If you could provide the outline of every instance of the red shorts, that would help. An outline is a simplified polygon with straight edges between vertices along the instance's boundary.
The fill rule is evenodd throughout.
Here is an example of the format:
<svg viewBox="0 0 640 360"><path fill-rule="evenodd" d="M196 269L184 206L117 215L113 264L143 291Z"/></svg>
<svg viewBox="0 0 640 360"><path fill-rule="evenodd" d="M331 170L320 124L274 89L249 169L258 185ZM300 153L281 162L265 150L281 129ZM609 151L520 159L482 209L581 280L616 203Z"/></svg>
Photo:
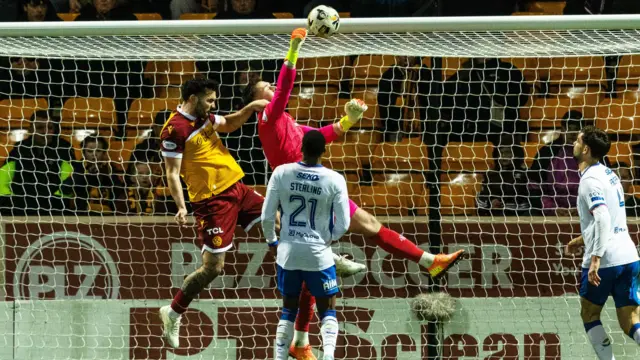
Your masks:
<svg viewBox="0 0 640 360"><path fill-rule="evenodd" d="M208 251L212 253L224 252L231 248L236 225L241 225L247 232L255 224L260 222L264 197L242 183L237 182L221 193L208 199L191 204L198 224L198 236L202 244L202 251Z"/></svg>

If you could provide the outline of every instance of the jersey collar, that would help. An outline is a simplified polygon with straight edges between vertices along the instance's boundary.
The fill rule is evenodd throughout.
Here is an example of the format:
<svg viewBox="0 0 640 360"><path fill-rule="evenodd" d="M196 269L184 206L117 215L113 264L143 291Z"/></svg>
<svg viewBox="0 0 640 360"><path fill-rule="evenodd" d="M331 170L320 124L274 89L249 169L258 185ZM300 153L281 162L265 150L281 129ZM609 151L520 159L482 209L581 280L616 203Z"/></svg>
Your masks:
<svg viewBox="0 0 640 360"><path fill-rule="evenodd" d="M600 165L602 164L599 162L598 162L594 164L589 166L589 167L584 170L584 172L580 173L579 174L580 177L583 177L589 169L595 166Z"/></svg>
<svg viewBox="0 0 640 360"><path fill-rule="evenodd" d="M178 114L179 113L188 119L188 120L193 121L197 120L197 118L195 116L188 114L182 110L182 109L181 105L178 105L177 110Z"/></svg>
<svg viewBox="0 0 640 360"><path fill-rule="evenodd" d="M311 165L306 164L301 161L297 163L300 165L306 167L324 167L321 164Z"/></svg>

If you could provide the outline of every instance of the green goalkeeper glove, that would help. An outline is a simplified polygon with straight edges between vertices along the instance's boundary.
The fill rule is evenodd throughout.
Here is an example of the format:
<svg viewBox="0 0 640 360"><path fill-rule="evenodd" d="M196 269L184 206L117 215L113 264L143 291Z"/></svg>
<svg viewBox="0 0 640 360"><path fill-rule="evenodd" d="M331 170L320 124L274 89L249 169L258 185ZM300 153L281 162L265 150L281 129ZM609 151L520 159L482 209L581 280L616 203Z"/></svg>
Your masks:
<svg viewBox="0 0 640 360"><path fill-rule="evenodd" d="M353 99L345 104L345 111L347 115L340 119L339 123L343 131L347 132L348 130L360 121L363 116L363 113L369 108L362 100L358 99Z"/></svg>
<svg viewBox="0 0 640 360"><path fill-rule="evenodd" d="M307 34L307 30L303 28L298 28L293 31L291 35L290 48L285 59L295 66L298 58L299 51L306 38Z"/></svg>

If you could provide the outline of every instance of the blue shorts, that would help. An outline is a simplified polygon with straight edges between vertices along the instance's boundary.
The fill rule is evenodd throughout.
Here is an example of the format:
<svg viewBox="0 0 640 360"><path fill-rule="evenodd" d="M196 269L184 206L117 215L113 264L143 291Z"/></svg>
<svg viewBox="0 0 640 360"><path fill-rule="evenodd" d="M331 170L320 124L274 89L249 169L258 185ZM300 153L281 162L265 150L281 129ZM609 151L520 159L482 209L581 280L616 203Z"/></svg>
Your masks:
<svg viewBox="0 0 640 360"><path fill-rule="evenodd" d="M306 283L309 290L314 297L331 297L339 292L337 284L336 268L335 265L329 268L319 271L285 270L277 264L277 278L278 288L283 296L292 297L298 297L301 292L303 282Z"/></svg>
<svg viewBox="0 0 640 360"><path fill-rule="evenodd" d="M640 261L631 263L607 268L599 269L598 274L601 279L600 286L596 287L588 282L588 269L584 268L582 270L580 296L594 304L601 306L605 304L609 295L612 295L616 308L628 306L636 306L640 305L640 298L638 292L638 277L640 273Z"/></svg>

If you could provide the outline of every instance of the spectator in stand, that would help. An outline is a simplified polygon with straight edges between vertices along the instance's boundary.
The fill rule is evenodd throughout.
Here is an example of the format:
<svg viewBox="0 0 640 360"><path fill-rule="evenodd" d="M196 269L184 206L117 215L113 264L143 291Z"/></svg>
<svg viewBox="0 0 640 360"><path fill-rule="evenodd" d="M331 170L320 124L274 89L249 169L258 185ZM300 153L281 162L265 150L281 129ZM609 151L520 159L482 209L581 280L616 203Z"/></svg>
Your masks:
<svg viewBox="0 0 640 360"><path fill-rule="evenodd" d="M11 98L47 98L51 107L61 104L63 95L63 86L62 73L58 68L58 62L51 60L30 58L14 57L9 59L5 58L0 61L0 100Z"/></svg>
<svg viewBox="0 0 640 360"><path fill-rule="evenodd" d="M73 173L62 185L62 194L71 200L68 207L75 210L76 215L113 213L117 208L116 203L126 197L124 183L121 177L114 170L109 160L108 153L108 142L102 137L89 136L82 141L81 145L83 160L74 162Z"/></svg>
<svg viewBox="0 0 640 360"><path fill-rule="evenodd" d="M584 122L581 117L581 113L577 112L566 113L563 119L563 145L559 147L550 146L553 151L548 166L540 169L544 169L541 176L542 182L540 186L542 194L542 207L544 215L553 215L562 216L577 215L576 203L577 199L579 180L579 173L576 160L573 156L573 145ZM536 160L541 159L546 156L547 151L543 147L536 157ZM530 187L535 188L535 184L532 180Z"/></svg>
<svg viewBox="0 0 640 360"><path fill-rule="evenodd" d="M163 196L156 195L157 185L161 183L161 177L153 173L153 164L142 161L130 163L126 178L127 189L125 199L117 201L117 212L131 215L135 214L142 215L148 215L174 213L178 210L174 202Z"/></svg>
<svg viewBox="0 0 640 360"><path fill-rule="evenodd" d="M524 150L520 144L514 143L511 136L504 136L500 138L499 145L493 149L493 156L495 160L495 164L493 169L487 172L482 189L477 198L478 214L483 215L502 216L529 215L530 207L527 188L527 169L524 161L525 155Z"/></svg>
<svg viewBox="0 0 640 360"><path fill-rule="evenodd" d="M516 137L526 132L527 128L526 122L520 120L519 115L520 108L525 105L529 97L529 89L520 70L511 64L498 59L473 58L463 64L456 74L447 79L443 86L442 106L441 115L446 121L447 128L439 129L450 134L449 141L478 141L487 140L497 143L500 134L509 134ZM514 138L514 143L522 140Z"/></svg>
<svg viewBox="0 0 640 360"><path fill-rule="evenodd" d="M259 3L258 0L228 0L224 8L219 8L219 12L214 19L263 19L274 18L273 14L270 9L266 7L269 3L265 2Z"/></svg>
<svg viewBox="0 0 640 360"><path fill-rule="evenodd" d="M385 141L402 141L403 135L404 121L412 117L408 112L417 107L419 111L419 117L422 121L429 118L427 110L431 108L430 101L434 92L432 88L432 82L433 76L431 70L421 64L420 58L401 56L395 56L396 63L384 72L379 82L377 97L380 117L383 122L383 130L385 134Z"/></svg>
<svg viewBox="0 0 640 360"><path fill-rule="evenodd" d="M630 167L630 165L624 162L618 162L612 167L617 173L620 179L621 183L624 193L624 201L626 212L628 218L635 218L640 216L640 199L634 195L633 188L632 186L634 181L634 169Z"/></svg>
<svg viewBox="0 0 640 360"><path fill-rule="evenodd" d="M555 167L563 167L561 159L567 156L571 157L566 166L568 170L574 170L578 168L573 167L572 152L573 143L577 138L579 132L584 126L583 114L579 111L571 110L564 115L561 124L561 132L557 139L539 149L531 166L528 171L529 189L533 208L538 209L547 208L553 205L549 196L553 197L552 186L553 177L552 172L552 160L557 159ZM546 202L546 206L543 206L543 189L547 190ZM571 172L570 175L573 182L577 181L576 178L577 173ZM565 202L563 202L563 209L569 205ZM574 190L577 190L578 183L576 182ZM562 209L560 213L566 213Z"/></svg>
<svg viewBox="0 0 640 360"><path fill-rule="evenodd" d="M52 3L48 0L23 0L22 3L21 11L18 16L18 21L40 22L43 21L59 21L61 20L57 15L56 11Z"/></svg>
<svg viewBox="0 0 640 360"><path fill-rule="evenodd" d="M103 20L114 21L131 20L136 21L137 19L131 9L128 5L118 5L116 0L93 0L91 4L85 5L80 9L80 14L76 19L76 21L98 21Z"/></svg>
<svg viewBox="0 0 640 360"><path fill-rule="evenodd" d="M148 138L136 146L131 157L131 162L149 162L155 164L162 164L162 158L160 152L160 144L159 139L162 128L171 115L171 111L166 110L156 113L154 124L152 128L152 132Z"/></svg>
<svg viewBox="0 0 640 360"><path fill-rule="evenodd" d="M73 152L69 143L58 136L58 126L51 119L47 110L37 110L30 119L30 137L17 143L12 150L0 171L0 192L2 207L2 213L7 215L56 214L60 213L64 208L62 199L58 196L61 184L70 176L73 170L72 164Z"/></svg>
<svg viewBox="0 0 640 360"><path fill-rule="evenodd" d="M181 15L189 13L215 13L219 12L221 7L217 6L221 2L224 6L224 0L171 0L170 6L171 10L171 18L175 20L179 20Z"/></svg>

